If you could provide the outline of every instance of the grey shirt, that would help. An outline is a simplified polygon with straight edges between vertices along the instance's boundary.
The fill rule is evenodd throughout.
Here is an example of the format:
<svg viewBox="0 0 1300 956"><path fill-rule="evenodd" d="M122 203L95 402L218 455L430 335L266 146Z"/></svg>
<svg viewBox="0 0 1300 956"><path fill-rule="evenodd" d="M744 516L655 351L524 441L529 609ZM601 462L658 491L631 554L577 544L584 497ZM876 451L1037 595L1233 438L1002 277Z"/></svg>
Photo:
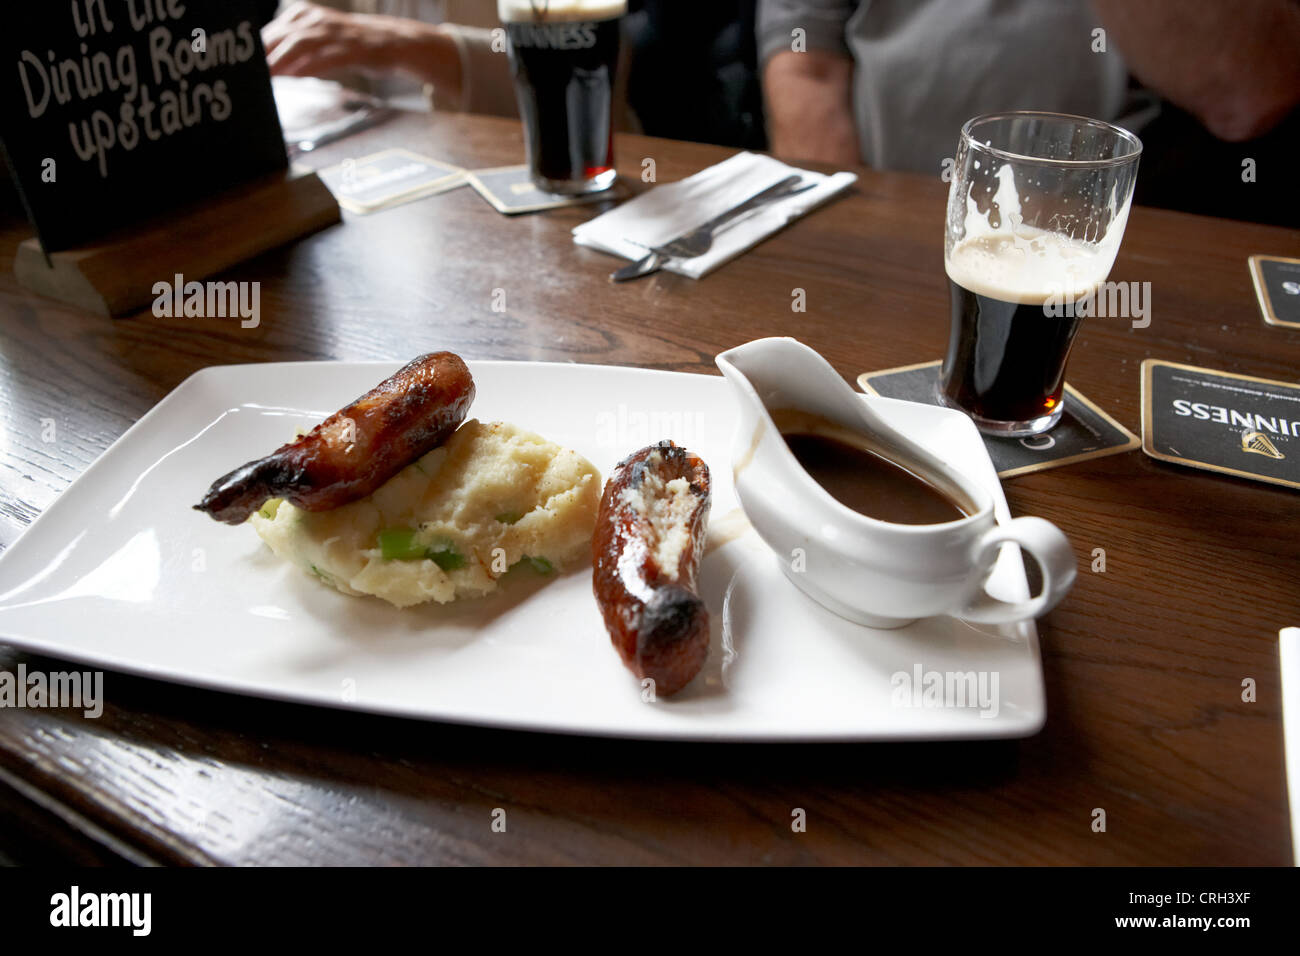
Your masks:
<svg viewBox="0 0 1300 956"><path fill-rule="evenodd" d="M872 167L940 173L944 158L954 156L961 124L975 115L1011 109L1043 109L1084 115L1119 123L1135 131L1154 113L1153 96L1130 93L1127 66L1106 37L1106 52L1094 52L1100 23L1085 0L758 0L758 47L762 63L779 51L791 49L799 28L808 49L842 53L854 60L853 110L863 160Z"/></svg>

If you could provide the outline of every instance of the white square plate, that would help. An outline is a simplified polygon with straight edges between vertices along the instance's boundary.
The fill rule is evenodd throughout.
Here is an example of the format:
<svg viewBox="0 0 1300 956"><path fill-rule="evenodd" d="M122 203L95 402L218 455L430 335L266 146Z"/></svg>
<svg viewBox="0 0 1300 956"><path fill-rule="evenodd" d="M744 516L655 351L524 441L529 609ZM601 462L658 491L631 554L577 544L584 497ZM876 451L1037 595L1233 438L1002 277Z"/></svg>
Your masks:
<svg viewBox="0 0 1300 956"><path fill-rule="evenodd" d="M589 565L549 579L518 582L485 599L399 610L376 599L346 597L274 557L250 528L222 526L191 508L214 478L271 449L368 390L397 366L383 363L285 363L207 368L189 378L118 440L0 558L0 639L21 648L78 662L237 693L418 718L530 730L647 738L757 741L927 739L1028 736L1040 729L1046 712L1035 626L972 626L944 616L887 632L856 626L822 609L787 582L771 553L751 530L710 551L701 569L701 591L713 620L713 643L705 670L677 696L648 703L609 643L592 596ZM606 475L621 457L652 441L670 437L706 458L714 476L712 523L719 541L740 516L730 474L733 402L723 378L615 367L540 363L469 362L478 389L472 417L513 422L585 455ZM885 419L989 487L1000 519L1010 518L1000 485L977 432L966 417L952 410L863 396ZM982 705L925 707L916 677L975 672L996 694ZM996 596L1015 601L1029 594L1018 552L1007 546L987 585Z"/></svg>

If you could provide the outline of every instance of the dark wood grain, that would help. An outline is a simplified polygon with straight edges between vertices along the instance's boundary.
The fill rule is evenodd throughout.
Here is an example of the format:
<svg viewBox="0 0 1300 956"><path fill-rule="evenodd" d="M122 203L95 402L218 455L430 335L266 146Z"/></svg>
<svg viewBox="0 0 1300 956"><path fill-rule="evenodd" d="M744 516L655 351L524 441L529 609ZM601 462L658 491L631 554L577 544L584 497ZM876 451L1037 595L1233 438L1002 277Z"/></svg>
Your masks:
<svg viewBox="0 0 1300 956"><path fill-rule="evenodd" d="M63 711L0 711L0 771L40 798L38 818L80 831L81 845L50 832L50 853L90 859L89 840L110 856L202 863L977 863L1280 864L1290 862L1276 653L1278 627L1300 623L1300 494L1155 462L1137 451L1007 481L1012 511L1044 515L1067 531L1085 570L1068 600L1040 623L1050 711L1045 731L1026 741L952 745L774 746L671 745L520 734L347 714L202 692L110 673L105 680L110 705L98 721ZM864 171L856 190L701 282L666 274L617 288L606 281L613 259L572 245L569 231L591 207L504 219L467 188L358 219L247 263L224 278L262 281L262 324L245 330L233 319L97 318L31 296L0 275L0 544L8 544L126 428L193 371L212 364L305 359L401 359L443 347L473 359L542 359L713 372L714 353L760 335L791 333L821 351L845 375L941 357L947 334L940 179ZM1112 279L1153 283L1152 326L1138 331L1113 318L1086 322L1070 365L1071 383L1137 431L1140 360L1155 357L1289 380L1300 378L1300 332L1263 325L1245 264L1249 253L1300 255L1300 232L1136 208ZM518 125L500 119L408 116L312 155L316 166L398 144L471 167L517 163L523 153ZM618 143L619 165L632 178L654 157L660 181L677 179L727 155L719 148L624 136ZM57 668L57 663L0 650L0 668ZM0 235L0 255L9 256L27 231L12 215ZM1086 571L1098 546L1108 555L1104 575ZM791 833L792 809L808 812L807 833ZM1258 702L1240 700L1245 677L1258 681ZM508 811L506 834L489 829L496 807ZM806 290L807 313L791 312L792 290ZM1096 807L1107 810L1107 833L1090 830ZM506 290L507 312L492 311L493 290Z"/></svg>

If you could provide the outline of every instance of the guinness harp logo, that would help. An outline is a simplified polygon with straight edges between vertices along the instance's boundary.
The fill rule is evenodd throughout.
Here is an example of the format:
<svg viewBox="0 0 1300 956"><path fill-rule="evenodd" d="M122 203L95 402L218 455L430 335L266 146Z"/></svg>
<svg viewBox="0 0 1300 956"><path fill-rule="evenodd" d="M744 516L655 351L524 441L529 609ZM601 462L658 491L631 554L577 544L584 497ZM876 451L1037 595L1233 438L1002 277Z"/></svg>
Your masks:
<svg viewBox="0 0 1300 956"><path fill-rule="evenodd" d="M1286 456L1278 450L1267 436L1258 431L1246 430L1242 432L1241 443L1243 452L1258 454L1276 460L1283 460Z"/></svg>

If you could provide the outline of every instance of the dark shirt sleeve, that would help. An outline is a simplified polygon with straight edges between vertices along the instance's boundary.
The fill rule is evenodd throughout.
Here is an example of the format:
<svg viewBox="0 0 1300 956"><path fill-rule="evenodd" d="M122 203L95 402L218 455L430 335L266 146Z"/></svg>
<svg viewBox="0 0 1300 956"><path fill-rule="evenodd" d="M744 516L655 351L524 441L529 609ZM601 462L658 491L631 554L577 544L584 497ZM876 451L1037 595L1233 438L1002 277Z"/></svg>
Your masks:
<svg viewBox="0 0 1300 956"><path fill-rule="evenodd" d="M274 18L280 4L280 0L255 0L255 4L258 22L260 26L264 26Z"/></svg>
<svg viewBox="0 0 1300 956"><path fill-rule="evenodd" d="M850 55L845 36L846 23L856 7L855 0L758 0L757 40L760 63L764 63L776 53L792 49L795 29L802 29L806 49Z"/></svg>

